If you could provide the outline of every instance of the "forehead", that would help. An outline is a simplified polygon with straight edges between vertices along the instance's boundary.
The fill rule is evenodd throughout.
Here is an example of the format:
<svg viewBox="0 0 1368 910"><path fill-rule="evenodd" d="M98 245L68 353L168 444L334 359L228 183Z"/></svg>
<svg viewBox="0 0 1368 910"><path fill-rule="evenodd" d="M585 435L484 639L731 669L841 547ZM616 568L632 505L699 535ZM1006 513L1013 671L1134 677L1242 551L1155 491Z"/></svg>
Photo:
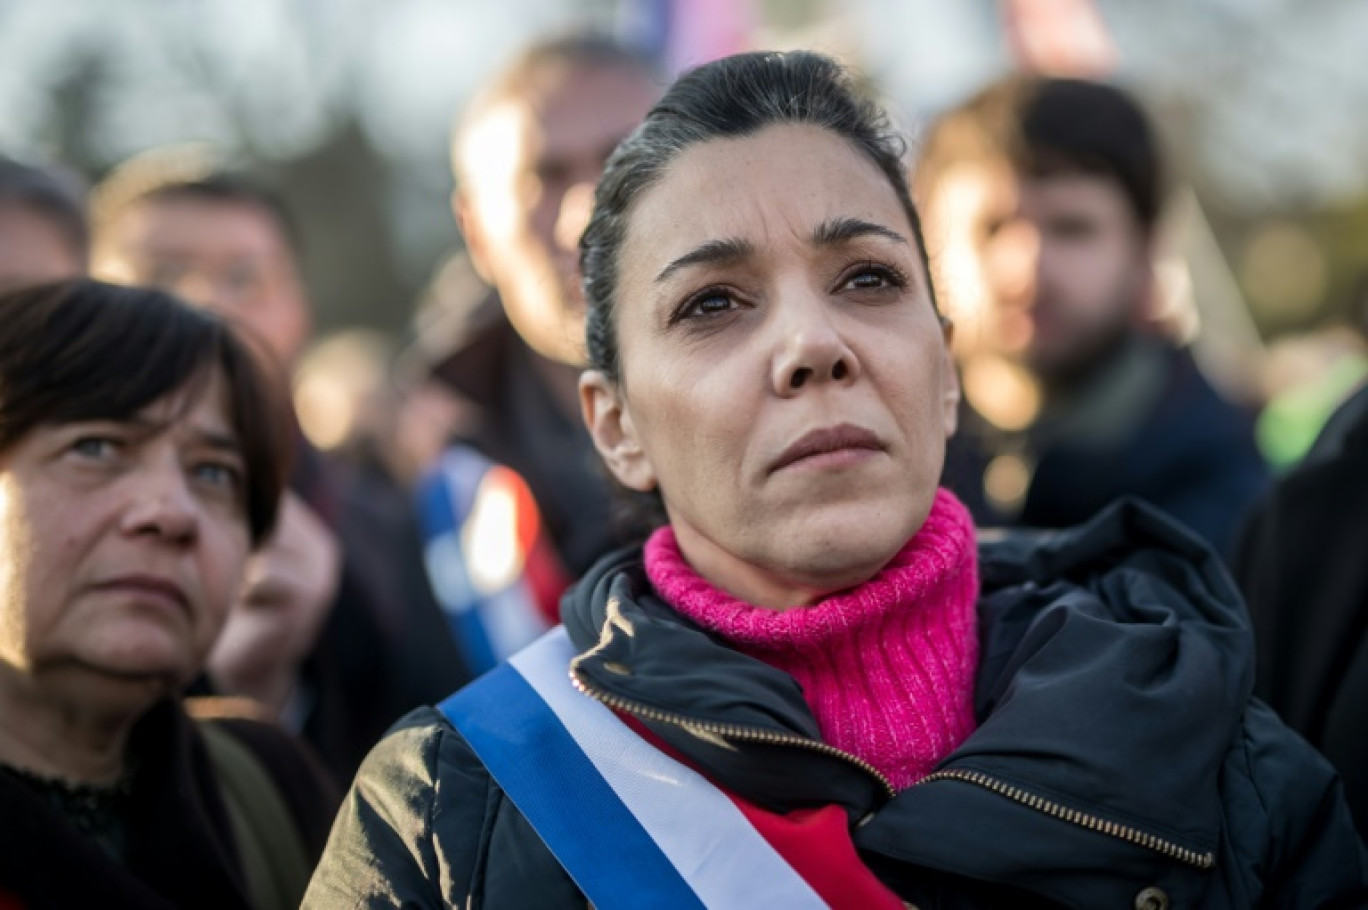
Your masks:
<svg viewBox="0 0 1368 910"><path fill-rule="evenodd" d="M194 377L179 388L144 406L132 419L136 422L146 422L168 431L179 429L187 431L196 436L208 435L220 440L231 440L235 446L240 443L231 416L231 393L221 369L215 366L207 373Z"/></svg>
<svg viewBox="0 0 1368 910"><path fill-rule="evenodd" d="M126 249L147 255L267 257L288 255L287 244L274 218L259 205L248 201L203 199L194 197L172 197L141 201L120 217L117 228Z"/></svg>
<svg viewBox="0 0 1368 910"><path fill-rule="evenodd" d="M603 139L615 143L629 133L644 117L656 98L657 88L642 72L623 66L570 66L548 74L554 77L528 95L524 101L533 129L533 139L546 147L569 146L579 143L601 147Z"/></svg>
<svg viewBox="0 0 1368 910"><path fill-rule="evenodd" d="M68 277L77 274L82 268L80 252L73 248L65 233L51 217L27 207L0 202L0 290L12 283L34 283Z"/></svg>
<svg viewBox="0 0 1368 910"><path fill-rule="evenodd" d="M1105 176L1079 172L1061 172L1039 176L1025 175L1019 178L1020 208L1027 217L1069 213L1124 223L1137 222L1128 197L1120 185L1114 180Z"/></svg>
<svg viewBox="0 0 1368 910"><path fill-rule="evenodd" d="M1068 214L1092 216L1098 218L1134 220L1129 201L1120 184L1107 176L1078 171L1059 171L1043 174L1022 173L1005 159L987 158L961 163L948 167L930 190L926 200L928 221L939 227L958 223L975 224L985 220L1004 219L1016 216L1032 219Z"/></svg>
<svg viewBox="0 0 1368 910"><path fill-rule="evenodd" d="M492 105L469 129L465 153L472 167L493 159L492 150L497 148L525 167L544 157L591 156L599 162L642 120L658 96L658 90L645 73L623 65L592 65L564 63L544 65L521 90Z"/></svg>
<svg viewBox="0 0 1368 910"><path fill-rule="evenodd" d="M930 188L926 198L926 215L929 222L952 221L1008 213L1018 204L1020 187L1018 175L1005 158L976 158L947 166Z"/></svg>
<svg viewBox="0 0 1368 910"><path fill-rule="evenodd" d="M815 227L836 218L858 218L890 229L903 236L912 250L916 243L908 217L889 179L868 157L844 138L822 128L805 125L778 125L744 137L711 140L686 149L666 169L662 178L642 194L632 209L623 258L624 272L669 261L708 241L733 238L746 241L762 251L769 245L795 238L807 243Z"/></svg>

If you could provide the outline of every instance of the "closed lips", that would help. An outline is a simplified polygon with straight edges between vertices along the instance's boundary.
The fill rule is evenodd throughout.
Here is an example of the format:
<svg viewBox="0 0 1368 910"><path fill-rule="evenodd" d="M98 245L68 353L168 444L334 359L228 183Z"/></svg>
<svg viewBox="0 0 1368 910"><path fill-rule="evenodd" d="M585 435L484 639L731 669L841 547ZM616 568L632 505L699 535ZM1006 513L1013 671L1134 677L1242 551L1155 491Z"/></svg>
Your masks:
<svg viewBox="0 0 1368 910"><path fill-rule="evenodd" d="M771 474L804 459L839 451L855 449L881 451L885 448L882 442L872 431L849 424L843 424L836 427L814 430L802 436L785 450L773 463L770 468Z"/></svg>
<svg viewBox="0 0 1368 910"><path fill-rule="evenodd" d="M96 590L146 596L171 602L183 609L188 609L189 601L182 588L174 582L161 577L146 575L128 575L109 579L100 582L93 586Z"/></svg>

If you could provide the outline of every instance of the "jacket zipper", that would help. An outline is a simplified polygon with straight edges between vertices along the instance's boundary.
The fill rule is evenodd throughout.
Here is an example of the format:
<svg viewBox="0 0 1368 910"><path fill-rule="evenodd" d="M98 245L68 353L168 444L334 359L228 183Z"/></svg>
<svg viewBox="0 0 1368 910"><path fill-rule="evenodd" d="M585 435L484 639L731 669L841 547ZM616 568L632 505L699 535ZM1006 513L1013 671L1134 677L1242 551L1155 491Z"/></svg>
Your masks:
<svg viewBox="0 0 1368 910"><path fill-rule="evenodd" d="M1216 860L1211 852L1199 853L1157 836L1074 809L1066 807L977 771L949 769L932 773L913 785L918 786L938 780L954 780L975 784L1052 817L1150 849L1170 858L1204 869L1210 869ZM698 730L727 738L793 746L835 757L859 768L879 781L890 800L897 792L885 776L864 760L818 740L756 728L699 720L664 711L605 692L584 678L579 672L577 659L570 666L570 680L578 690L615 710L621 710L652 721Z"/></svg>
<svg viewBox="0 0 1368 910"><path fill-rule="evenodd" d="M1067 807L980 772L967 770L947 769L935 772L918 782L917 786L939 780L955 780L974 784L1055 818L1155 851L1169 858L1189 864L1201 869L1209 869L1215 864L1213 852L1201 853L1178 845L1168 840L1119 823L1109 821L1079 810Z"/></svg>
<svg viewBox="0 0 1368 910"><path fill-rule="evenodd" d="M699 720L659 710L603 691L581 676L575 661L571 663L570 674L572 682L578 690L613 709L622 710L646 719L701 731L730 739L746 740L770 744L795 746L837 758L857 767L878 781L889 799L896 795L896 791L889 780L870 764L859 758L818 740L756 728Z"/></svg>

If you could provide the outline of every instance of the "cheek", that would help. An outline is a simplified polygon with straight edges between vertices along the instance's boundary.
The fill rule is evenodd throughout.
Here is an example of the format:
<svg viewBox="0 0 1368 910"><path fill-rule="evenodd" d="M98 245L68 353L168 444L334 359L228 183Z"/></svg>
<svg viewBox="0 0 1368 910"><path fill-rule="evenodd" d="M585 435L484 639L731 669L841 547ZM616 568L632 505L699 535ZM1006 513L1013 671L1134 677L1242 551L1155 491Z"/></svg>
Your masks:
<svg viewBox="0 0 1368 910"><path fill-rule="evenodd" d="M70 508L66 498L61 498L50 509L40 510L26 521L17 538L10 538L18 543L17 558L30 586L55 587L71 575L74 568L78 571L84 568L83 559L87 552L99 544L105 535L100 533L103 522L97 519L103 505L98 501L91 502L89 511ZM6 546L6 555L16 553L16 549Z"/></svg>
<svg viewBox="0 0 1368 910"><path fill-rule="evenodd" d="M745 440L756 416L745 405L745 394L737 394L738 384L726 381L721 371L687 371L687 375L664 368L656 373L645 398L650 398L645 408L637 410L648 418L644 427L639 424L642 446L655 472L663 494L668 500L692 500L717 494L732 487L741 470L742 451L737 447L737 440Z"/></svg>
<svg viewBox="0 0 1368 910"><path fill-rule="evenodd" d="M903 429L904 435L914 450L928 457L941 458L947 437L946 417L945 413L949 365L948 356L937 343L910 344L906 349L896 351L882 343L868 361L871 375L894 419Z"/></svg>
<svg viewBox="0 0 1368 910"><path fill-rule="evenodd" d="M93 539L88 529L93 516L65 506L66 498L54 494L52 507L32 510L23 507L23 496L16 493L15 508L0 508L0 659L18 663L46 638L50 630L62 623L67 614L68 597L74 584L78 585L90 568L85 556ZM99 502L94 502L89 512L98 512ZM8 492L0 488L0 500L5 499Z"/></svg>
<svg viewBox="0 0 1368 910"><path fill-rule="evenodd" d="M553 188L543 186L533 180L536 185L535 192L529 197L515 220L515 235L526 238L534 246L549 246L554 230L559 211L560 194Z"/></svg>
<svg viewBox="0 0 1368 910"><path fill-rule="evenodd" d="M245 527L221 527L205 537L202 561L202 578L209 618L216 635L218 628L222 625L236 600L244 580L247 561L250 554L249 537Z"/></svg>
<svg viewBox="0 0 1368 910"><path fill-rule="evenodd" d="M1116 297L1128 287L1133 279L1133 263L1128 251L1114 240L1099 238L1093 242L1071 244L1059 258L1058 281L1073 292L1066 295L1080 311L1109 312Z"/></svg>

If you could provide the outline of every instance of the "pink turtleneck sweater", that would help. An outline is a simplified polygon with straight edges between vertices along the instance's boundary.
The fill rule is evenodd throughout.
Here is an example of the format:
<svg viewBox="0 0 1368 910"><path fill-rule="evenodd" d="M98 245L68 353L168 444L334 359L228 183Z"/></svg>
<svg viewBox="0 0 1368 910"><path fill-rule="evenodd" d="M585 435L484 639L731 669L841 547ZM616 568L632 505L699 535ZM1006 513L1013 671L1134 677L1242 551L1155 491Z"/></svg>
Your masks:
<svg viewBox="0 0 1368 910"><path fill-rule="evenodd" d="M975 729L972 701L978 658L976 607L978 592L977 555L974 525L965 507L947 490L939 489L925 524L878 574L865 583L807 606L780 611L750 605L709 584L686 562L668 525L656 531L645 545L646 570L657 593L682 614L725 639L737 649L793 676L800 684L826 742L871 764L900 790L922 779Z"/></svg>

